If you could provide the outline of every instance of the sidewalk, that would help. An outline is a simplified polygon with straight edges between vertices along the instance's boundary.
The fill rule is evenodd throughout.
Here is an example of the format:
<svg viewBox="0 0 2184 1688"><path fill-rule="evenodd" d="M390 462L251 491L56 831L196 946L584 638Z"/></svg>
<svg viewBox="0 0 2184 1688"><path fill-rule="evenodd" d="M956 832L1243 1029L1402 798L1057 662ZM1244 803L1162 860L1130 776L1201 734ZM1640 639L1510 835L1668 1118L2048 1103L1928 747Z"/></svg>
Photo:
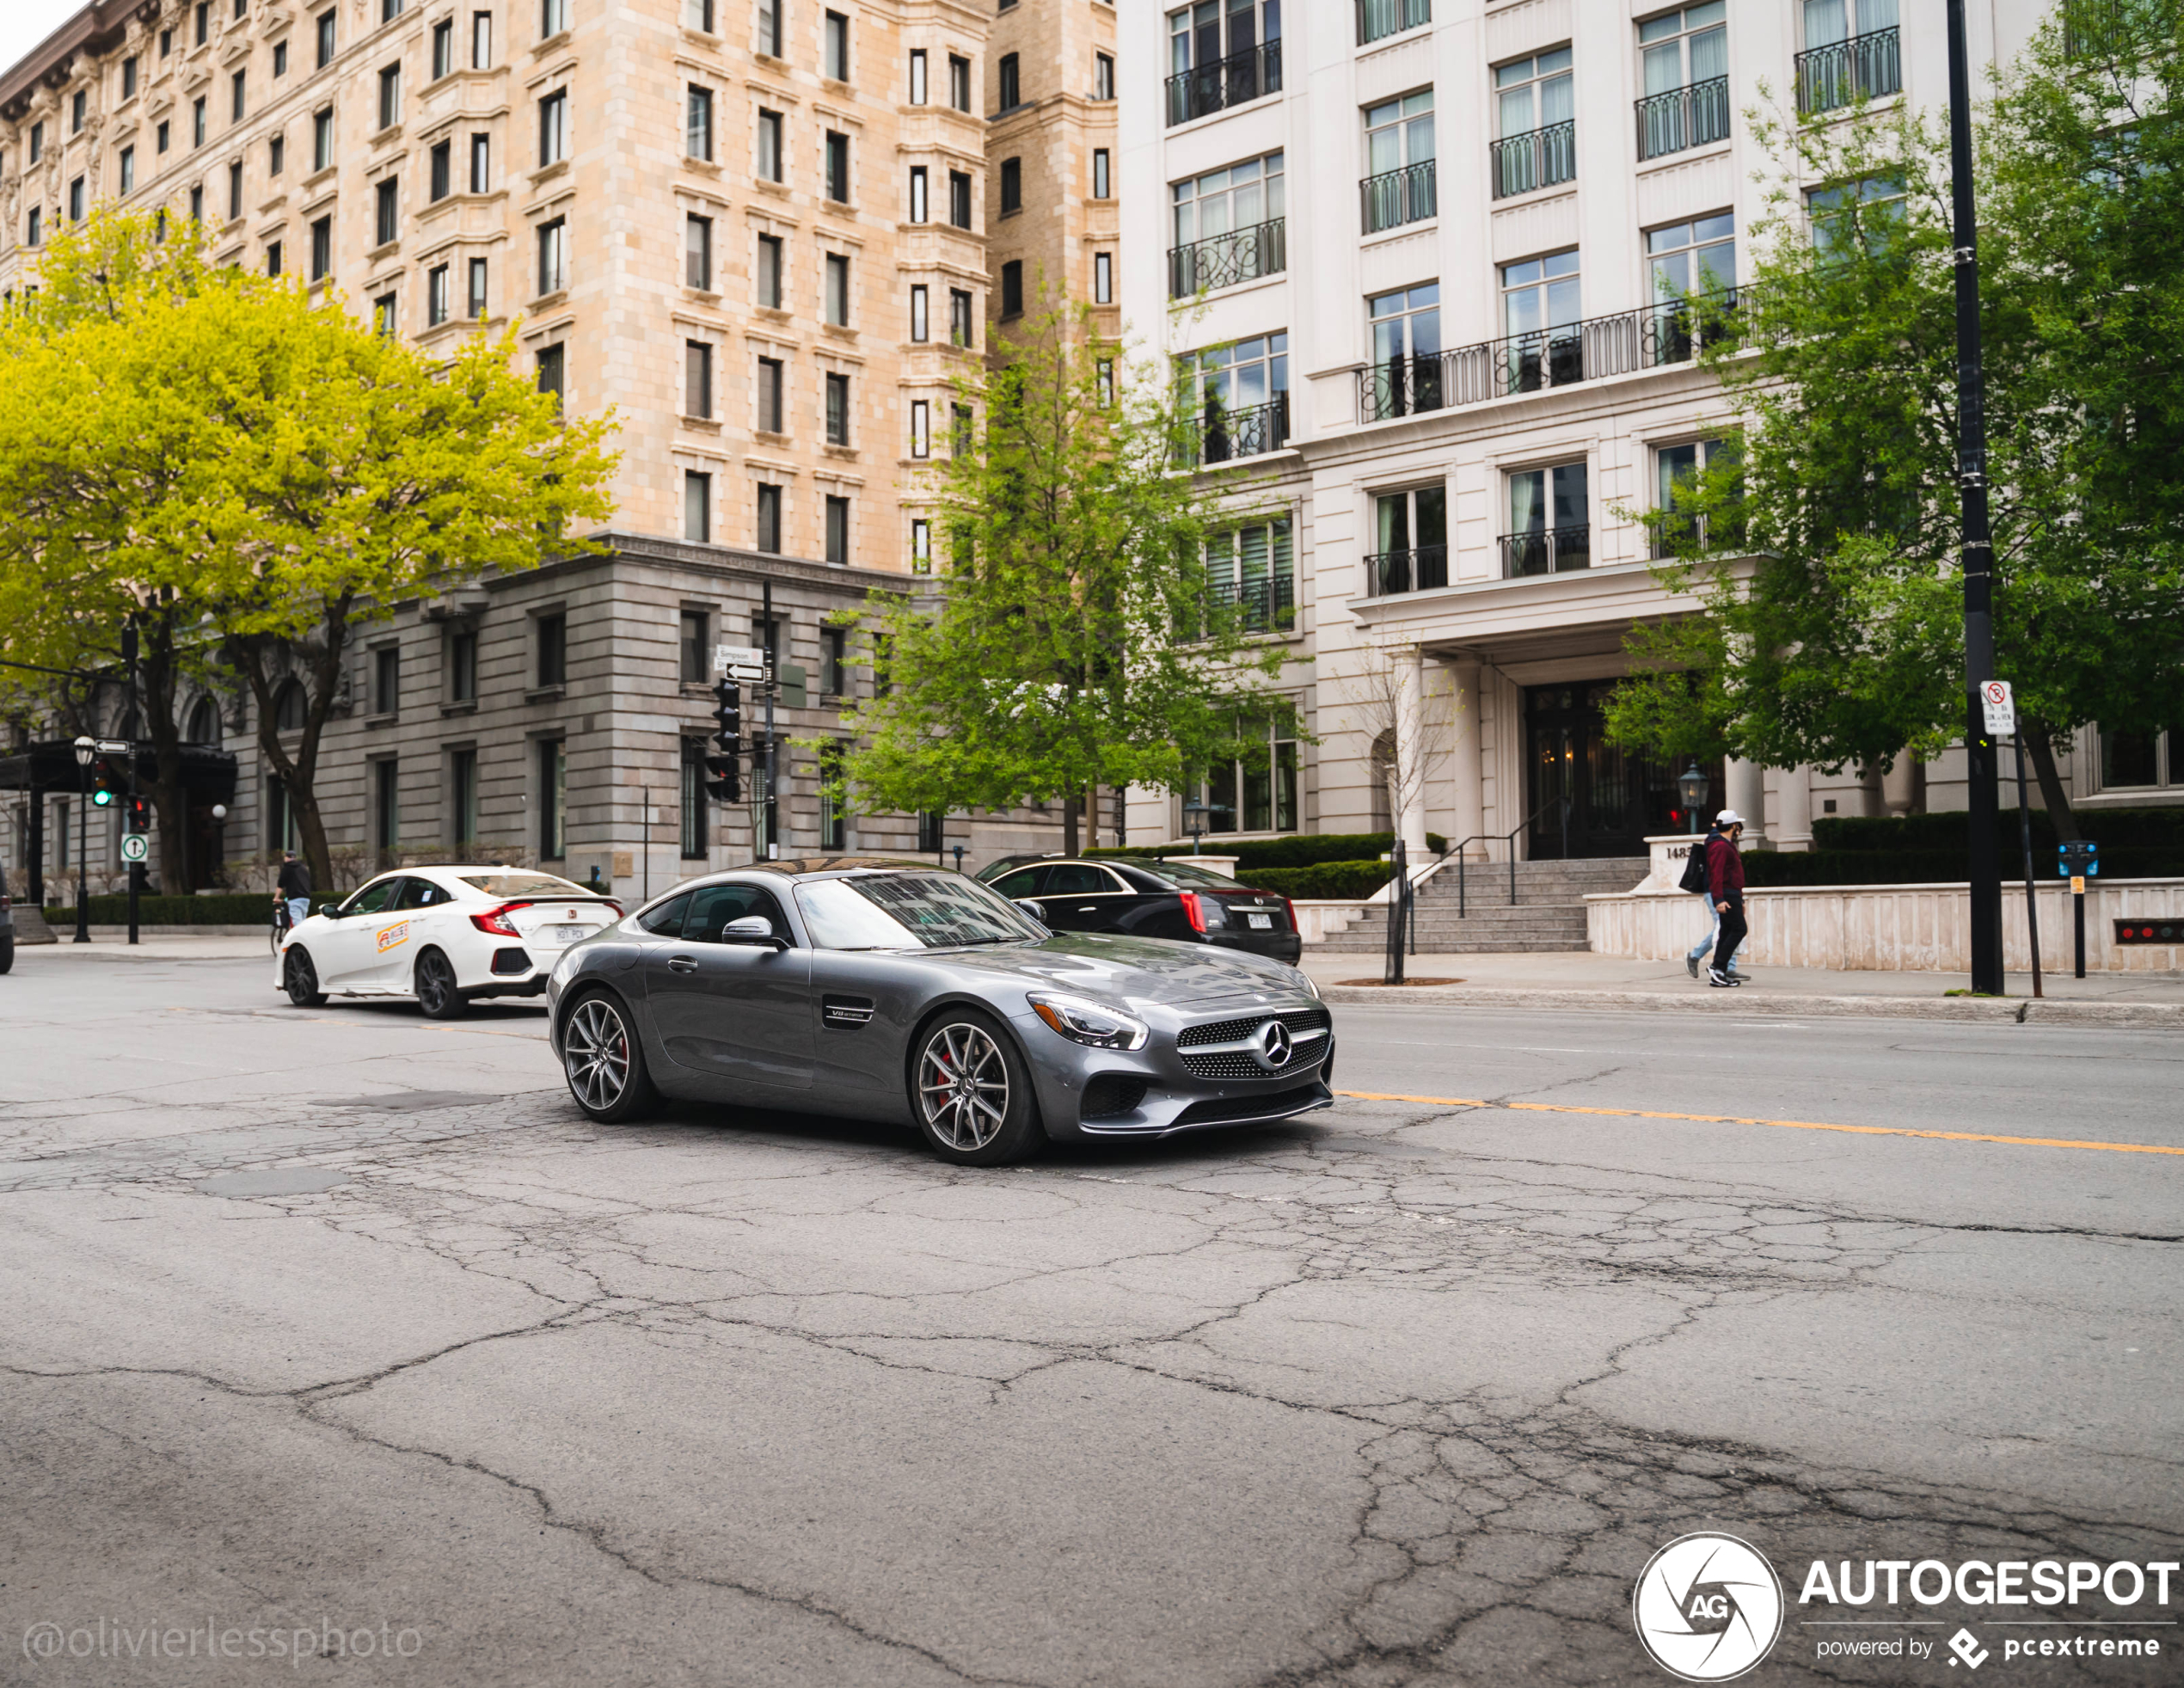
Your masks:
<svg viewBox="0 0 2184 1688"><path fill-rule="evenodd" d="M1383 963L1377 954L1319 954L1307 949L1301 964L1332 1002L1716 1012L1755 1016L1886 1016L1936 1019L2184 1028L2184 973L2106 973L2079 979L2045 974L2043 1000L2033 1000L2030 974L2009 974L2005 999L1981 999L1946 994L1971 988L1964 974L1768 968L1736 989L1717 989L1690 978L1683 964L1567 952L1407 956L1406 977L1459 979L1445 986L1346 985L1345 981L1378 980Z"/></svg>
<svg viewBox="0 0 2184 1688"><path fill-rule="evenodd" d="M264 928L250 929L250 936L240 936L230 929L217 928L183 935L172 930L144 933L134 948L126 943L126 927L92 926L90 943L76 945L72 925L54 930L57 942L51 945L18 946L15 954L15 973L60 955L149 961L257 959L272 965L273 955Z"/></svg>

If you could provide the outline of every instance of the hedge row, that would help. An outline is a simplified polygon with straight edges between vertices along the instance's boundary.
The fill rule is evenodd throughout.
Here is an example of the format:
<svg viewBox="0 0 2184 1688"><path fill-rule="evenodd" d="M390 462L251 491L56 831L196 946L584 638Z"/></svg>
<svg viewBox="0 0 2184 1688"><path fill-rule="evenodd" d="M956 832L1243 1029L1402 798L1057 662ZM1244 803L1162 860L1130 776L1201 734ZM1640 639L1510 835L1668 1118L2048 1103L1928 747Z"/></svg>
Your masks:
<svg viewBox="0 0 2184 1688"><path fill-rule="evenodd" d="M271 903L270 893L237 893L206 896L144 895L138 899L139 924L169 925L195 924L217 925L270 924ZM89 899L89 920L94 924L117 925L127 923L128 899L126 894L95 895ZM48 905L44 912L49 924L74 924L75 910L72 903L63 906Z"/></svg>
<svg viewBox="0 0 2184 1688"><path fill-rule="evenodd" d="M1253 887L1298 899L1362 899L1379 890L1392 875L1391 863L1377 860L1323 862L1304 867L1238 869L1239 876Z"/></svg>
<svg viewBox="0 0 2184 1688"><path fill-rule="evenodd" d="M1815 851L1874 851L1965 850L1969 818L1964 811L1955 811L1900 817L1822 816L1813 822ZM2175 856L2184 857L2184 807L2161 808L2077 811L2076 817L2082 835L2100 844L2104 861L2112 850L2167 847ZM2036 857L2052 861L2057 840L2052 820L2045 809L2034 808L2030 819ZM2004 805L2003 826L2006 849L2015 849L2018 838L2018 823L2013 801Z"/></svg>
<svg viewBox="0 0 2184 1688"><path fill-rule="evenodd" d="M1300 869L1323 864L1357 865L1392 850L1394 833L1386 832L1364 834L1295 835L1273 839L1233 841L1212 837L1205 838L1200 847L1212 853L1236 856L1237 872ZM1132 848L1100 849L1085 851L1088 857L1143 856L1150 853L1144 846ZM1446 850L1449 842L1439 834L1427 834L1428 847L1437 855Z"/></svg>

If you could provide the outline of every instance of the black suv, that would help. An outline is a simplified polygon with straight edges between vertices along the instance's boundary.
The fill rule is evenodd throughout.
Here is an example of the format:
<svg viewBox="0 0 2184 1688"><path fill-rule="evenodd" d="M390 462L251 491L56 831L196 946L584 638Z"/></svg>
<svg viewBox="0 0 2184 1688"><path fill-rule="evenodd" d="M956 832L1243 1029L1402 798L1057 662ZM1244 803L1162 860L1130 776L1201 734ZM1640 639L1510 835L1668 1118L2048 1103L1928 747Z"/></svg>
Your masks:
<svg viewBox="0 0 2184 1688"><path fill-rule="evenodd" d="M1278 893L1261 891L1185 860L1139 858L1092 860L1064 857L1037 859L1019 865L1017 857L991 863L976 876L1010 899L1038 904L1039 917L1051 930L1170 939L1244 950L1294 965L1301 956L1302 942L1289 900Z"/></svg>
<svg viewBox="0 0 2184 1688"><path fill-rule="evenodd" d="M4 867L0 867L0 975L11 971L15 948L15 933L13 916Z"/></svg>

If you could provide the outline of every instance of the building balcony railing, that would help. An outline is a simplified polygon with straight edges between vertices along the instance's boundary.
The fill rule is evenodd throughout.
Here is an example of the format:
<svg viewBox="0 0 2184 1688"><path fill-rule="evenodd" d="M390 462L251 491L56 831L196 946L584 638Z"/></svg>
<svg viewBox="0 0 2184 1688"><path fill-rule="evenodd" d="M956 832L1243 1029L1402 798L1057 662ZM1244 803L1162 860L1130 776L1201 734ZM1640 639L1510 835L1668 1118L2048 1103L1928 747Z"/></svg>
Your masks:
<svg viewBox="0 0 2184 1688"><path fill-rule="evenodd" d="M1279 574L1272 576L1242 580L1217 580L1209 583L1208 598L1216 607L1236 610L1240 627L1246 632L1287 631L1295 625L1294 586L1291 574Z"/></svg>
<svg viewBox="0 0 2184 1688"><path fill-rule="evenodd" d="M1727 138L1730 132L1730 107L1727 77L1722 77L1641 98L1635 101L1638 157L1641 162Z"/></svg>
<svg viewBox="0 0 2184 1688"><path fill-rule="evenodd" d="M1170 299L1187 298L1203 291L1213 291L1285 271L1285 218L1276 218L1243 229L1216 235L1169 250Z"/></svg>
<svg viewBox="0 0 2184 1688"><path fill-rule="evenodd" d="M1445 544L1371 554L1365 557L1368 594L1383 596L1445 586L1448 584L1448 549Z"/></svg>
<svg viewBox="0 0 2184 1688"><path fill-rule="evenodd" d="M1431 0L1356 0L1358 45L1361 46L1431 22Z"/></svg>
<svg viewBox="0 0 2184 1688"><path fill-rule="evenodd" d="M1167 78L1169 126L1253 101L1281 89L1281 42L1278 39L1232 54L1227 58Z"/></svg>
<svg viewBox="0 0 2184 1688"><path fill-rule="evenodd" d="M1575 173L1574 119L1490 143L1494 197L1499 199L1574 179Z"/></svg>
<svg viewBox="0 0 2184 1688"><path fill-rule="evenodd" d="M1436 163L1430 159L1361 180L1360 187L1363 230L1365 235L1435 217L1438 210Z"/></svg>
<svg viewBox="0 0 2184 1688"><path fill-rule="evenodd" d="M1716 517L1702 512L1687 513L1665 512L1648 520L1651 530L1649 556L1657 562L1687 554L1693 541L1698 551L1738 551L1745 545L1746 530L1740 513L1733 509Z"/></svg>
<svg viewBox="0 0 2184 1688"><path fill-rule="evenodd" d="M1588 568L1591 562L1590 524L1575 524L1500 537L1500 543L1504 579L1513 579Z"/></svg>
<svg viewBox="0 0 2184 1688"><path fill-rule="evenodd" d="M1713 339L1739 336L1752 302L1751 291L1732 288L1699 297L1696 307L1680 299L1571 324L1522 334L1431 355L1399 357L1359 371L1359 420L1369 423L1684 363Z"/></svg>
<svg viewBox="0 0 2184 1688"><path fill-rule="evenodd" d="M1285 391L1263 404L1232 409L1221 408L1210 402L1175 452L1181 466L1204 467L1280 450L1289 435L1289 396Z"/></svg>
<svg viewBox="0 0 2184 1688"><path fill-rule="evenodd" d="M1897 94L1901 89L1899 29L1892 27L1807 51L1794 56L1794 74L1799 112L1807 115L1850 105L1856 100Z"/></svg>

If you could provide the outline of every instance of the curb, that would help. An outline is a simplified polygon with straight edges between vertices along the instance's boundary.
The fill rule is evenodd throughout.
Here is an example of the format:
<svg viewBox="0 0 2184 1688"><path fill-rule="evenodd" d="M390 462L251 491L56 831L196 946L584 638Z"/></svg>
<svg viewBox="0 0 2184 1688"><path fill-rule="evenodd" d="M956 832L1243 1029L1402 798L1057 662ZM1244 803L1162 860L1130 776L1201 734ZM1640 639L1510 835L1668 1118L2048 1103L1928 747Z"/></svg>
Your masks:
<svg viewBox="0 0 2184 1688"><path fill-rule="evenodd" d="M1747 988L1704 996L1608 991L1431 987L1361 987L1322 985L1321 997L1330 1004L1720 1014L1745 1016L1898 1018L1995 1024L2083 1025L2184 1031L2184 1004L2087 1002L2050 999L1855 996L1804 997L1753 995Z"/></svg>

